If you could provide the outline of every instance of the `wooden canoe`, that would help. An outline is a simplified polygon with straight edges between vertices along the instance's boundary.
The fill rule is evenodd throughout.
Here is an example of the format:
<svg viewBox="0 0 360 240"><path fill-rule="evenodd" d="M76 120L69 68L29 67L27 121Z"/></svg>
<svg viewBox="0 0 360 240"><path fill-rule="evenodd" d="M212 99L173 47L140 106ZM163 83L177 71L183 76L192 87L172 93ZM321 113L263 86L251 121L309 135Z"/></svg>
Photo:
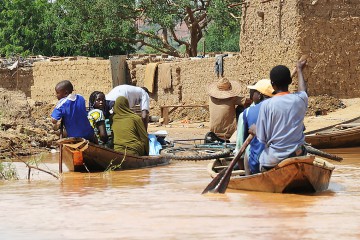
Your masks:
<svg viewBox="0 0 360 240"><path fill-rule="evenodd" d="M58 141L58 143L62 145L62 157L61 161L67 166L70 171L81 172L96 172L109 170L124 170L144 168L159 166L169 164L170 160L169 158L162 156L141 156L125 155L122 153L91 143L84 139L80 138L66 138Z"/></svg>
<svg viewBox="0 0 360 240"><path fill-rule="evenodd" d="M241 176L243 172L239 171L240 175L234 176L234 173L232 176L229 183L228 188L232 189L241 190L266 192L279 193L310 193L323 191L328 188L329 183L332 172L335 167L327 161L310 156L304 156L302 157L290 158L283 161L271 170L262 173L246 176ZM215 177L222 168L230 163L230 161L225 159L219 159L221 160L216 160L209 164L207 169L211 176L211 177Z"/></svg>
<svg viewBox="0 0 360 240"><path fill-rule="evenodd" d="M360 122L360 117L358 117L348 121L338 124L305 133L305 141L313 146L313 147L321 149L326 148L339 148L352 147L356 147L360 146L360 125L358 125Z"/></svg>

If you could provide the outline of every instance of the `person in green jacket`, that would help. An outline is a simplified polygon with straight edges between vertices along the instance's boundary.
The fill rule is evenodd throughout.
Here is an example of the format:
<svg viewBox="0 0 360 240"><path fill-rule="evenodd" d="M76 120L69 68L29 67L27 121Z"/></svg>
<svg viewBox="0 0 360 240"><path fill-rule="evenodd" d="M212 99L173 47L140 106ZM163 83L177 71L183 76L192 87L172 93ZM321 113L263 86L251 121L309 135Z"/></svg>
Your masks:
<svg viewBox="0 0 360 240"><path fill-rule="evenodd" d="M144 125L140 117L130 110L129 105L128 99L120 95L116 100L113 108L114 112L112 128L114 135L114 150L120 152L133 155L145 156L149 154L149 144L148 135Z"/></svg>

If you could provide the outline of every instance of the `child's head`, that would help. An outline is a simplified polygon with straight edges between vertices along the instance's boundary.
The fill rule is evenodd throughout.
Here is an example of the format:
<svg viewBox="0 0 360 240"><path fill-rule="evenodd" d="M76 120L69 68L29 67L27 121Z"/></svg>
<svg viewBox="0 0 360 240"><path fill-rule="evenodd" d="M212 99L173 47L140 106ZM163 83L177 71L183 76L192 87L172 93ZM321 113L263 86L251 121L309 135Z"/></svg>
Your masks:
<svg viewBox="0 0 360 240"><path fill-rule="evenodd" d="M270 72L270 76L271 82L272 85L277 87L278 88L282 88L287 87L291 84L292 80L291 76L290 71L287 67L282 65L277 65L279 66L275 66Z"/></svg>
<svg viewBox="0 0 360 240"><path fill-rule="evenodd" d="M265 99L265 98L272 97L273 95L274 90L269 79L262 79L257 82L257 83L253 85L247 86L250 90L251 99L257 104L258 103Z"/></svg>
<svg viewBox="0 0 360 240"><path fill-rule="evenodd" d="M95 91L90 95L89 100L89 109L100 109L104 110L106 102L105 95L103 92L99 91Z"/></svg>
<svg viewBox="0 0 360 240"><path fill-rule="evenodd" d="M73 87L72 83L68 80L63 80L56 85L55 90L57 99L59 100L65 97L66 97L73 92Z"/></svg>

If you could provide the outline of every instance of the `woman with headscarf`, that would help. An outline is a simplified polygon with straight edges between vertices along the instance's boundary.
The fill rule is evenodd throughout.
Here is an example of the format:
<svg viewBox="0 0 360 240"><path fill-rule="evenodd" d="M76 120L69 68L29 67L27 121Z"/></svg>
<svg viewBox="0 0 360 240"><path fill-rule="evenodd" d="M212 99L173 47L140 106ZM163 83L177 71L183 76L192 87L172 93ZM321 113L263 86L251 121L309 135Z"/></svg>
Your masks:
<svg viewBox="0 0 360 240"><path fill-rule="evenodd" d="M144 124L139 116L129 109L129 104L128 99L120 95L116 100L113 108L114 112L112 128L114 135L114 150L117 151L133 155L138 155L140 156L149 155L149 143L148 136Z"/></svg>

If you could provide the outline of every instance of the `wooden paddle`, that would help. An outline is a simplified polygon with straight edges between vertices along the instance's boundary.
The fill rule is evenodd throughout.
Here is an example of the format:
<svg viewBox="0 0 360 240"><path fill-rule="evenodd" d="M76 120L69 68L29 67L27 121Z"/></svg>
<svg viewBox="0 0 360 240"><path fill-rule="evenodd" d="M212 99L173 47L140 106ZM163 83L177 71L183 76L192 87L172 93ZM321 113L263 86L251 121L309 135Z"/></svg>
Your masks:
<svg viewBox="0 0 360 240"><path fill-rule="evenodd" d="M307 144L306 143L305 147L308 153L309 153L332 160L340 162L344 159L342 157L325 152L315 148Z"/></svg>
<svg viewBox="0 0 360 240"><path fill-rule="evenodd" d="M250 143L254 136L251 133L244 142L241 148L229 165L228 168L222 170L209 184L203 191L202 194L210 192L217 193L225 193L227 187L230 180L231 174L236 163L240 159L242 155L245 151L247 147Z"/></svg>
<svg viewBox="0 0 360 240"><path fill-rule="evenodd" d="M59 149L59 173L62 173L62 145L60 142ZM62 139L63 137L63 119L61 119L60 124L60 134L59 138Z"/></svg>

